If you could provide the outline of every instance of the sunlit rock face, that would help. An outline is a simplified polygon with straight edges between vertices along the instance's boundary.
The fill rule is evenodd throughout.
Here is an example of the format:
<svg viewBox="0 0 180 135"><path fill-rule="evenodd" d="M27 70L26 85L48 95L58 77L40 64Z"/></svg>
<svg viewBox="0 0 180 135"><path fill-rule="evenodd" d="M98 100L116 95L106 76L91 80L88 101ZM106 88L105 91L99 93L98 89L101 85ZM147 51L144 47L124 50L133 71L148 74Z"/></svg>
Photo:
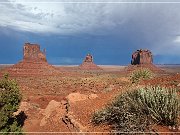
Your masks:
<svg viewBox="0 0 180 135"><path fill-rule="evenodd" d="M132 54L131 65L127 66L125 69L126 71L131 72L138 69L145 68L146 68L154 72L162 72L160 73L164 72L164 71L155 65L153 63L153 57L151 51L146 49L142 50L144 49L141 49L136 51Z"/></svg>
<svg viewBox="0 0 180 135"><path fill-rule="evenodd" d="M43 53L40 49L40 45L37 44L25 43L23 50L23 60L27 61L25 60L40 61L47 61L46 58L45 50L44 48Z"/></svg>
<svg viewBox="0 0 180 135"><path fill-rule="evenodd" d="M147 64L152 64L153 62L152 54L150 50L143 50L141 49L136 51L132 54L132 58L131 63L132 65Z"/></svg>

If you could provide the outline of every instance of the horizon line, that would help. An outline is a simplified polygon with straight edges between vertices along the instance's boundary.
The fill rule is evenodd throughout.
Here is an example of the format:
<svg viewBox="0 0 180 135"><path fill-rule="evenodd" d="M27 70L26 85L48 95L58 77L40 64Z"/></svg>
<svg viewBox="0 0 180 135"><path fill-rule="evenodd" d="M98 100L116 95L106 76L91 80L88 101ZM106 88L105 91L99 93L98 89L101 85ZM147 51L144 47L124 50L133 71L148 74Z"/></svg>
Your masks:
<svg viewBox="0 0 180 135"><path fill-rule="evenodd" d="M97 64L95 65L102 66L127 66L132 64L130 63L126 64ZM78 66L81 64L55 64L49 63L50 65L57 66ZM158 65L180 65L180 63L175 64L167 63L169 64L165 63L166 64L160 63L153 63L151 64ZM0 66L7 65L14 65L18 63L16 63L6 64L0 63Z"/></svg>
<svg viewBox="0 0 180 135"><path fill-rule="evenodd" d="M180 4L180 1L174 2L176 1L170 1L172 2L168 1L169 2L165 1L163 2L157 1L153 1L141 2L139 1L140 2L135 1L127 2L122 2L118 1L120 2L116 1L118 2L112 1L106 1L108 2L104 1L85 1L87 2L83 1L65 1L67 2L63 1L65 2L59 1L55 2L51 1L53 2L49 1L38 1L40 2L35 1L29 2L31 1L21 1L13 2L7 1L9 2L5 1L7 2L3 1L5 2L0 2L1 3L41 3L39 4L43 3L41 4L46 3L50 4L53 3L58 3L62 4L60 3L69 4L77 3L80 4L106 4L104 3L109 4Z"/></svg>

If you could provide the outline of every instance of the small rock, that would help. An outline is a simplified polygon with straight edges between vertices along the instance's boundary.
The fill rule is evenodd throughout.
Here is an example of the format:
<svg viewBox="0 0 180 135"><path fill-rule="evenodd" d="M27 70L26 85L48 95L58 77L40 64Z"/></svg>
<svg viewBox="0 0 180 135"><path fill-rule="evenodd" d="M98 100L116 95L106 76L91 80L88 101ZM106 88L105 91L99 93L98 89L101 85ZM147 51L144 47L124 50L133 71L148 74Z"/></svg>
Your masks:
<svg viewBox="0 0 180 135"><path fill-rule="evenodd" d="M90 94L89 97L89 99L94 99L98 97L97 94Z"/></svg>
<svg viewBox="0 0 180 135"><path fill-rule="evenodd" d="M171 130L173 128L170 126L168 126L169 130Z"/></svg>
<svg viewBox="0 0 180 135"><path fill-rule="evenodd" d="M171 128L174 130L176 130L176 127L174 126Z"/></svg>
<svg viewBox="0 0 180 135"><path fill-rule="evenodd" d="M82 101L88 99L88 96L84 94L76 93L72 93L70 94L65 98L68 100L68 101L73 103L78 101Z"/></svg>

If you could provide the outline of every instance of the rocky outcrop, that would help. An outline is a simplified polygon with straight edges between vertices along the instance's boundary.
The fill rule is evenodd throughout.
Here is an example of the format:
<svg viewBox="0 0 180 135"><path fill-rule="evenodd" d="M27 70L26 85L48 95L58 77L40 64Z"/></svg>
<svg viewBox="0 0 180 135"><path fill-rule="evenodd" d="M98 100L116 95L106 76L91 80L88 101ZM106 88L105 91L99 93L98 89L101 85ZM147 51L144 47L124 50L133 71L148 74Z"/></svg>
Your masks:
<svg viewBox="0 0 180 135"><path fill-rule="evenodd" d="M71 132L74 131L79 132L80 135L83 132L88 132L88 128L87 127L82 125L82 124L74 115L72 109L71 111L71 107L75 104L77 103L75 102L81 102L86 100L90 100L94 99L98 97L96 94L92 94L88 95L77 93L73 93L69 94L66 98L66 104L63 105L66 105L66 114L63 118L62 121L63 119L63 121L67 126Z"/></svg>
<svg viewBox="0 0 180 135"><path fill-rule="evenodd" d="M50 116L55 112L59 112L57 113L56 114L56 120L58 116L59 117L62 118L65 113L65 108L64 110L63 106L61 102L54 101L56 100L51 100L45 109L42 109L41 113L45 116L41 119L40 126L45 126L48 122L49 118L50 119L52 118Z"/></svg>
<svg viewBox="0 0 180 135"><path fill-rule="evenodd" d="M87 54L83 62L79 67L79 69L84 70L102 70L100 67L95 64L94 64L93 60L93 56L91 54Z"/></svg>
<svg viewBox="0 0 180 135"><path fill-rule="evenodd" d="M72 107L77 105L78 102L89 101L90 101L95 99L99 97L95 94L89 94L87 95L79 93L70 93L68 96L59 102L55 100L51 100L48 104L44 109L40 108L39 104L32 103L22 102L19 109L17 113L23 111L28 115L27 120L24 127L25 131L29 131L29 129L33 130L33 132L41 132L39 131L48 132L69 132L71 135L71 132L75 132L80 135L84 133L89 131L87 125L82 124L80 120L74 113L75 110Z"/></svg>

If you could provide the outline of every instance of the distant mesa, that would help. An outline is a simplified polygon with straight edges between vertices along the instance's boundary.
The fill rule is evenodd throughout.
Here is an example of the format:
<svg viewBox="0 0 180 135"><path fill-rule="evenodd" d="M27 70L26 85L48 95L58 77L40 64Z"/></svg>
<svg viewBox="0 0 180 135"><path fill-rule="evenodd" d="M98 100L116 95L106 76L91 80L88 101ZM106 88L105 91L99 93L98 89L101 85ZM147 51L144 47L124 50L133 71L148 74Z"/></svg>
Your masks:
<svg viewBox="0 0 180 135"><path fill-rule="evenodd" d="M46 57L46 52L44 48L44 51L42 51L40 49L40 45L37 44L25 43L23 49L23 60L16 64L8 68L6 68L4 72L8 72L11 76L32 76L47 75L51 75L59 73L52 65L48 64Z"/></svg>
<svg viewBox="0 0 180 135"><path fill-rule="evenodd" d="M131 63L132 65L147 64L152 64L153 62L152 54L150 50L143 50L141 49L136 51L132 54L132 58Z"/></svg>
<svg viewBox="0 0 180 135"><path fill-rule="evenodd" d="M132 71L137 69L138 68L147 68L154 72L162 72L164 71L154 65L153 62L153 56L151 51L146 49L138 49L140 50L135 50L137 51L133 52L131 61L131 65L130 65L125 69L128 71Z"/></svg>
<svg viewBox="0 0 180 135"><path fill-rule="evenodd" d="M25 43L23 50L23 60L38 61L47 61L46 58L46 51L44 48L43 53L40 49L40 45L36 44Z"/></svg>
<svg viewBox="0 0 180 135"><path fill-rule="evenodd" d="M79 69L84 70L103 70L93 62L93 56L91 54L87 54L83 62L79 67Z"/></svg>
<svg viewBox="0 0 180 135"><path fill-rule="evenodd" d="M94 63L93 62L93 56L91 54L87 54L84 60L84 62Z"/></svg>

